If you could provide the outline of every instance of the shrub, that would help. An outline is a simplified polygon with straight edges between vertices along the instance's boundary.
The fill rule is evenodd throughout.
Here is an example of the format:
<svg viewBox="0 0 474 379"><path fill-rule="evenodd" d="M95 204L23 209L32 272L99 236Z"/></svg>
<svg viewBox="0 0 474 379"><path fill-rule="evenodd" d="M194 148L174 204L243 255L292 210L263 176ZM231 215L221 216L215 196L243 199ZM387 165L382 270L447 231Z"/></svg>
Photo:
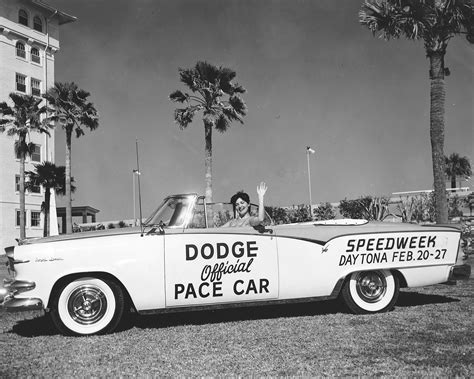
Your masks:
<svg viewBox="0 0 474 379"><path fill-rule="evenodd" d="M465 206L469 208L470 214L471 216L474 206L474 192L472 192L464 199L465 203Z"/></svg>
<svg viewBox="0 0 474 379"><path fill-rule="evenodd" d="M298 205L297 207L289 210L289 217L290 223L297 223L311 221L310 208L309 206L305 205Z"/></svg>
<svg viewBox="0 0 474 379"><path fill-rule="evenodd" d="M283 208L279 207L267 206L265 209L276 225L281 224L285 224L290 222L287 210Z"/></svg>
<svg viewBox="0 0 474 379"><path fill-rule="evenodd" d="M365 198L369 200L363 202L364 208L363 217L368 220L382 221L390 214L389 209L389 197L369 197Z"/></svg>
<svg viewBox="0 0 474 379"><path fill-rule="evenodd" d="M114 229L115 227L116 226L112 223L110 223L107 225L107 229Z"/></svg>
<svg viewBox="0 0 474 379"><path fill-rule="evenodd" d="M463 213L461 209L459 209L463 207L464 200L460 199L458 195L455 195L449 198L448 199L448 215L450 218L459 217L463 216Z"/></svg>
<svg viewBox="0 0 474 379"><path fill-rule="evenodd" d="M327 202L317 206L314 210L313 208L313 214L316 220L330 220L335 218L335 212L333 206L328 202Z"/></svg>
<svg viewBox="0 0 474 379"><path fill-rule="evenodd" d="M345 199L340 201L339 208L340 213L344 218L361 219L365 218L366 213L367 209L370 205L371 201L371 196L366 196L359 199L353 200L349 200Z"/></svg>
<svg viewBox="0 0 474 379"><path fill-rule="evenodd" d="M410 196L406 196L404 197L400 196L400 201L397 205L396 209L398 213L397 216L401 217L403 223L407 223L411 222L415 219L415 214L417 211L419 199L418 197Z"/></svg>

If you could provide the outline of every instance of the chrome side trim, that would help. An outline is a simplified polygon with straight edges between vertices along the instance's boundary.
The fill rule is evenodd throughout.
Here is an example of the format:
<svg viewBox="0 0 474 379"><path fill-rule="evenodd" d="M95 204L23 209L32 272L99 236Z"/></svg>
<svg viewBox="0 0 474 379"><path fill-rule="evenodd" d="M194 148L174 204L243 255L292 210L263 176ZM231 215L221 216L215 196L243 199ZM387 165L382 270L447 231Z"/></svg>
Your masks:
<svg viewBox="0 0 474 379"><path fill-rule="evenodd" d="M136 312L141 315L158 314L171 313L186 312L206 310L231 309L236 308L241 308L262 306L283 305L303 303L309 303L321 301L333 300L338 297L332 294L328 296L309 297L305 298L273 300L251 301L236 303L223 303L203 305L185 306L166 308L139 310Z"/></svg>
<svg viewBox="0 0 474 379"><path fill-rule="evenodd" d="M452 266L450 269L449 278L448 276L448 281L455 280L468 280L470 276L471 272L471 266L468 264L464 264L462 265Z"/></svg>
<svg viewBox="0 0 474 379"><path fill-rule="evenodd" d="M39 310L43 309L43 304L41 299L33 298L20 299L12 297L6 299L1 305L6 311L11 312L28 311L35 310Z"/></svg>
<svg viewBox="0 0 474 379"><path fill-rule="evenodd" d="M29 263L31 261L27 260L18 260L14 259L13 261L13 265L14 264Z"/></svg>

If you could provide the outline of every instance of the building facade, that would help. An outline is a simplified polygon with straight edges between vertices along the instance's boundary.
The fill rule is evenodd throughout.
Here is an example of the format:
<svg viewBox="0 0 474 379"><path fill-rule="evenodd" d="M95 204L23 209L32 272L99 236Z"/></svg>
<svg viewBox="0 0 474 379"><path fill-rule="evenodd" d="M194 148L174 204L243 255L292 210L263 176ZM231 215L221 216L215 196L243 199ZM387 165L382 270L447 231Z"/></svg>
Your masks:
<svg viewBox="0 0 474 379"><path fill-rule="evenodd" d="M0 5L0 102L6 101L9 105L13 105L9 97L12 92L39 97L54 84L54 58L59 49L59 27L64 24L75 21L75 17L66 14L38 0L1 0ZM19 195L19 162L14 151L15 137L11 137L4 133L0 133L0 255L4 247L14 244L20 234L19 225L20 212ZM42 188L26 192L26 237L42 236L43 226L43 216L40 209L44 198L44 192ZM49 136L42 134L31 134L29 142L35 143L35 150L31 157L26 157L25 170L34 170L34 164L46 161L54 162L54 129Z"/></svg>

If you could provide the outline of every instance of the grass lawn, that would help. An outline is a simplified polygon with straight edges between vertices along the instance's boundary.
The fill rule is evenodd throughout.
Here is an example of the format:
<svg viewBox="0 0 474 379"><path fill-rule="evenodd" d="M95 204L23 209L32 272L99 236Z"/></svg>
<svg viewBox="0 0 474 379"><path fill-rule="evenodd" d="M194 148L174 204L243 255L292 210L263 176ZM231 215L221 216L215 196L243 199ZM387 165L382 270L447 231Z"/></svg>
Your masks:
<svg viewBox="0 0 474 379"><path fill-rule="evenodd" d="M352 375L389 376L470 377L474 371L473 341L474 279L453 286L441 285L403 290L395 310L389 313L366 316L346 314L337 302L330 302L171 314L155 316L138 316L129 328L110 335L89 337L63 337L56 332L42 312L0 313L0 377L42 376L46 377L159 376L344 376ZM474 263L471 255L470 264Z"/></svg>

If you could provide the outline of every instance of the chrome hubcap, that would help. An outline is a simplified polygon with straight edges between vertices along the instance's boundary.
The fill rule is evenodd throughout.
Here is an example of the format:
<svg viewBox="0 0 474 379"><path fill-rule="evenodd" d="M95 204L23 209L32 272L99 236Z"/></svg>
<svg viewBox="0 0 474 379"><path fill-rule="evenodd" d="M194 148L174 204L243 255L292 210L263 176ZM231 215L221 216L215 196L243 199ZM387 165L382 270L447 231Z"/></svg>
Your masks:
<svg viewBox="0 0 474 379"><path fill-rule="evenodd" d="M69 297L67 305L70 317L78 323L85 325L96 323L105 315L107 308L107 300L105 294L97 287L88 285L86 286L80 286L73 291Z"/></svg>
<svg viewBox="0 0 474 379"><path fill-rule="evenodd" d="M370 303L374 303L378 301L383 298L386 292L387 284L384 276L379 272L362 272L357 276L356 283L357 292L360 297L365 301Z"/></svg>

